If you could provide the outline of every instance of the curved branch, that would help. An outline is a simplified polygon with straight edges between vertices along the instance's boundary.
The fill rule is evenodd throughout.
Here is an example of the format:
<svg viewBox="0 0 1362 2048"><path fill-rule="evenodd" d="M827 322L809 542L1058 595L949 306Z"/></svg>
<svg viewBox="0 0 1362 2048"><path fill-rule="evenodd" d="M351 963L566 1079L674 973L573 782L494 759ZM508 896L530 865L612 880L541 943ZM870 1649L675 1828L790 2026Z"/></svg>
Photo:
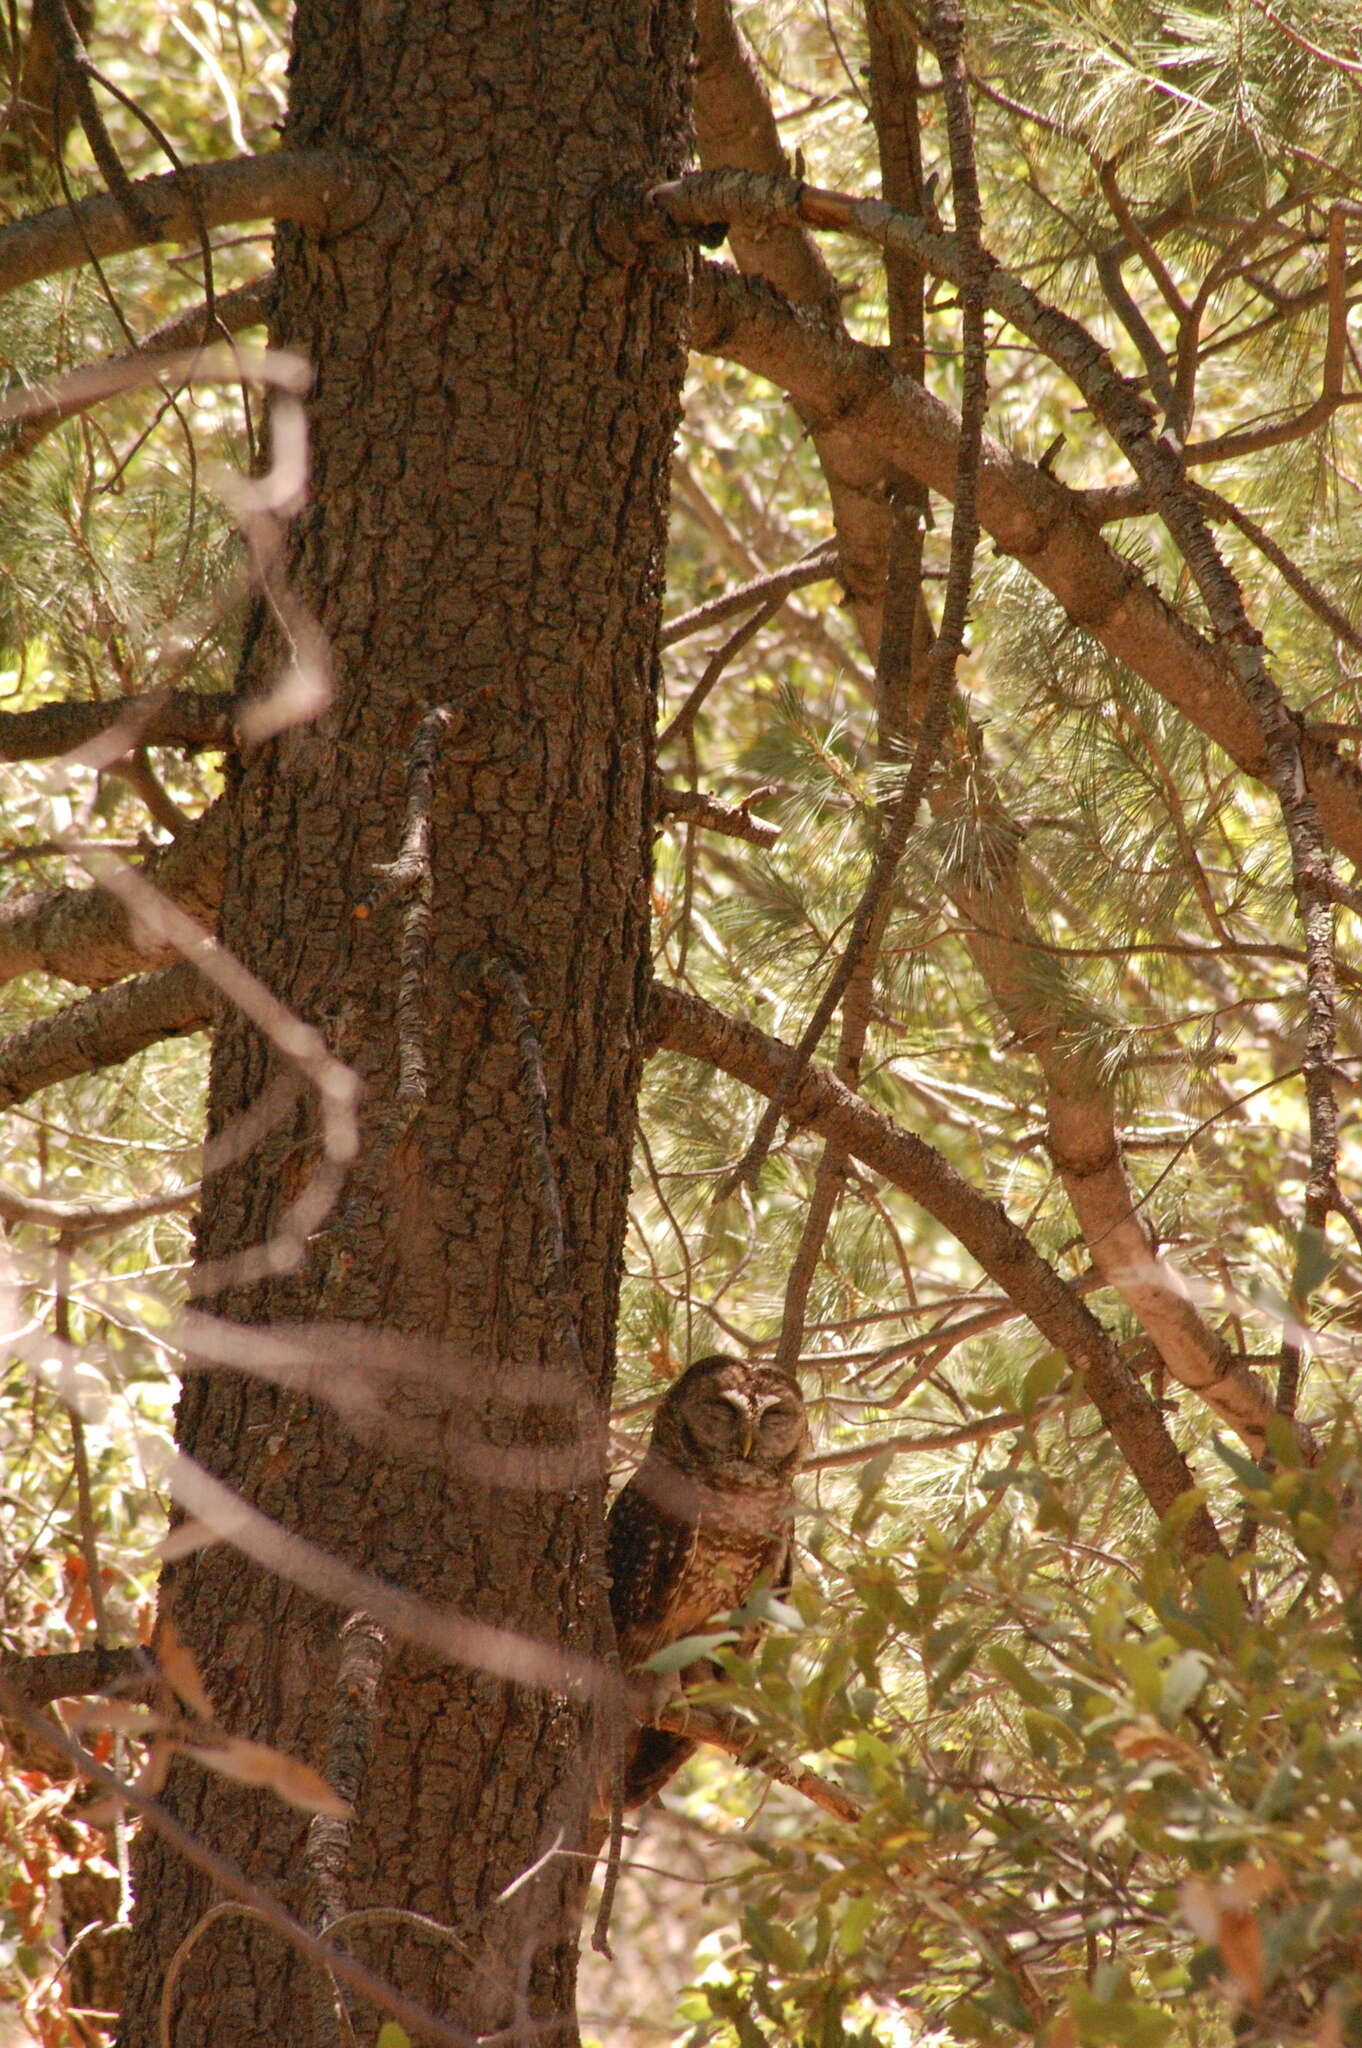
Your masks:
<svg viewBox="0 0 1362 2048"><path fill-rule="evenodd" d="M778 1757L759 1744L755 1730L737 1716L715 1713L688 1706L668 1709L657 1715L650 1725L717 1749L738 1763L796 1791L831 1816L855 1825L865 1816L862 1803L819 1774Z"/></svg>
<svg viewBox="0 0 1362 2048"><path fill-rule="evenodd" d="M106 193L93 195L72 208L61 206L0 229L0 293L81 266L93 256L104 258L157 242L194 240L202 230L254 219L287 220L337 234L355 226L375 209L379 194L377 177L366 165L340 152L281 150L272 153L228 159L136 181L133 188L152 226L145 232L133 227L118 200Z"/></svg>
<svg viewBox="0 0 1362 2048"><path fill-rule="evenodd" d="M267 320L274 286L273 270L215 298L211 311L203 302L165 322L135 348L120 353L95 368L113 369L138 359L205 346L223 333L233 334ZM56 399L47 408L10 423L8 444L0 443L0 472L23 460L64 421L87 410L102 397L119 395L116 386L101 387L93 395L71 378L65 396Z"/></svg>
<svg viewBox="0 0 1362 2048"><path fill-rule="evenodd" d="M102 1208L49 1201L21 1195L0 1183L0 1221L10 1224L29 1224L55 1232L66 1243L122 1229L132 1223L172 1213L196 1205L202 1194L201 1184L196 1183L186 1188L109 1205Z"/></svg>
<svg viewBox="0 0 1362 2048"><path fill-rule="evenodd" d="M1194 1481L1155 1403L1121 1357L1107 1332L998 1204L969 1185L940 1152L855 1096L824 1068L811 1064L790 1090L789 1113L794 1122L812 1127L911 1196L951 1233L1082 1377L1086 1390L1153 1507L1164 1515ZM790 1046L682 991L654 985L651 1023L658 1044L713 1065L770 1098L783 1087L796 1056ZM1244 1439L1261 1447L1272 1410L1271 1397L1252 1375L1242 1370L1195 1389ZM1205 1552L1219 1547L1214 1527L1202 1509L1188 1526L1188 1547Z"/></svg>

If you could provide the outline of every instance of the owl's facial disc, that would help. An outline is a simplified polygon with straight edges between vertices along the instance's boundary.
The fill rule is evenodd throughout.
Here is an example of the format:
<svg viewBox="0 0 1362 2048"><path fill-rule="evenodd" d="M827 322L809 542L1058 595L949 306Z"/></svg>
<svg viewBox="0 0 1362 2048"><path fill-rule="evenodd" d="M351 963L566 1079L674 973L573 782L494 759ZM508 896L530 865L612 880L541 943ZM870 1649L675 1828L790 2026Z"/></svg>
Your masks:
<svg viewBox="0 0 1362 2048"><path fill-rule="evenodd" d="M793 1395L778 1394L756 1396L757 1433L764 1450L769 1454L782 1455L795 1448L805 1433L805 1420L802 1408Z"/></svg>
<svg viewBox="0 0 1362 2048"><path fill-rule="evenodd" d="M753 1421L748 1400L740 1394L715 1389L696 1402L689 1418L689 1426L694 1437L707 1451L747 1457L750 1453L753 1434Z"/></svg>
<svg viewBox="0 0 1362 2048"><path fill-rule="evenodd" d="M723 1393L719 1398L732 1412L735 1418L738 1455L745 1460L751 1459L756 1429L756 1418L753 1412L753 1403L746 1397L733 1393Z"/></svg>

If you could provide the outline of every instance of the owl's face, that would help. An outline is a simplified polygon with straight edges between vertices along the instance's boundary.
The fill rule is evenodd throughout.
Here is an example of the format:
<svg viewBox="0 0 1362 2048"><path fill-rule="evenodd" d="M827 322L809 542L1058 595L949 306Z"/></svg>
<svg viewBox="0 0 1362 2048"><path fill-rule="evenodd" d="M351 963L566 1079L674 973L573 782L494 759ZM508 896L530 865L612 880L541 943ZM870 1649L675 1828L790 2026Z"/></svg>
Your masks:
<svg viewBox="0 0 1362 2048"><path fill-rule="evenodd" d="M683 1470L731 1485L770 1485L786 1478L800 1462L808 1425L803 1400L795 1381L769 1364L754 1364L719 1356L699 1360L670 1388L658 1410L653 1437L654 1446Z"/></svg>

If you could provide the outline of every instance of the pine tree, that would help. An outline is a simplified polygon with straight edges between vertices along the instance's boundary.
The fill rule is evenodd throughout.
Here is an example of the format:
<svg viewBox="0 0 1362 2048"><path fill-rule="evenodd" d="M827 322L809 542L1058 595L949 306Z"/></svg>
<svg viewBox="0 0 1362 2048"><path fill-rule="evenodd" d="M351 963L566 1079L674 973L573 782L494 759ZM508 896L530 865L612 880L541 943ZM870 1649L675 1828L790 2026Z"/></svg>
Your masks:
<svg viewBox="0 0 1362 2048"><path fill-rule="evenodd" d="M550 9L490 25L419 9L398 35L365 6L300 8L282 148L264 151L284 91L278 38L245 2L194 28L249 163L231 167L170 12L85 24L108 133L12 103L5 351L18 387L0 531L13 702L0 720L8 771L17 845L43 877L0 909L9 1009L0 1086L20 1133L4 1204L23 1299L11 1415L15 1517L50 1521L7 1595L8 1684L53 1698L52 1649L132 1643L134 1600L99 1577L151 1506L103 1400L163 1422L166 1366L185 1374L170 1490L195 1526L246 1500L313 1550L241 1533L170 1565L156 1653L179 1697L150 1764L195 1845L229 1855L315 1932L348 1911L401 1907L439 1923L353 1922L361 1963L472 2034L570 2027L584 1816L604 1768L598 1409L611 1383L625 1448L657 1386L716 1345L797 1365L818 1423L796 1593L691 1715L703 1752L624 1854L613 1946L585 1975L584 2028L602 2040L1009 2040L1344 2041L1358 2023L1353 1351L1362 1232L1349 1138L1357 1059L1358 649L1355 194L1362 50L1346 6L843 2L816 14L697 0L693 172L685 167L680 10ZM175 2039L343 2032L324 1976L242 1910L204 1919L213 1888L144 1825L126 2038L150 2033L169 1963ZM274 359L206 360L147 391L59 380L78 364L248 332L268 307ZM189 1318L177 1303L189 1167L201 1031L212 1025L207 1157ZM660 717L651 730L657 546L687 278L691 367L673 458ZM106 864L120 846L143 878L221 932L216 984ZM503 1666L510 1636L581 1658L552 1677ZM274 479L209 502L198 452ZM204 172L160 177L138 107ZM59 1944L22 1966L65 2026ZM308 1821L305 1764L358 1806ZM62 46L61 12L41 7L27 58ZM277 221L275 273L237 222ZM110 1656L59 1674L75 1690L109 1684ZM451 1639L417 1599L498 1635ZM722 1881L706 1903L658 1871ZM136 209L187 253L174 270ZM379 2008L343 1988L363 2039ZM45 1891L19 1880L35 1941Z"/></svg>

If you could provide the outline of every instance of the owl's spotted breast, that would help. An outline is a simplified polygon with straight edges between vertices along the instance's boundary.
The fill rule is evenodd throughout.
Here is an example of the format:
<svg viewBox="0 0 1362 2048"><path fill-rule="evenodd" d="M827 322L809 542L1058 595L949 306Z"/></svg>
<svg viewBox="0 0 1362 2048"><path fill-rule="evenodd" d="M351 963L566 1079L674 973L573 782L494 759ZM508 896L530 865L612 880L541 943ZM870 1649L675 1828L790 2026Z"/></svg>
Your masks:
<svg viewBox="0 0 1362 2048"><path fill-rule="evenodd" d="M778 1591L788 1587L792 1557L793 1478L803 1453L807 1427L803 1400L795 1381L770 1366L717 1357L698 1361L673 1385L659 1405L648 1455L613 1503L607 1526L608 1567L612 1578L611 1603L623 1669L634 1673L661 1650L689 1636L707 1633L764 1581ZM625 1769L625 1804L638 1805L659 1789L693 1750L692 1742L646 1726L635 1731ZM684 1676L710 1675L712 1665L694 1665ZM745 1649L756 1642L755 1629L743 1637Z"/></svg>

